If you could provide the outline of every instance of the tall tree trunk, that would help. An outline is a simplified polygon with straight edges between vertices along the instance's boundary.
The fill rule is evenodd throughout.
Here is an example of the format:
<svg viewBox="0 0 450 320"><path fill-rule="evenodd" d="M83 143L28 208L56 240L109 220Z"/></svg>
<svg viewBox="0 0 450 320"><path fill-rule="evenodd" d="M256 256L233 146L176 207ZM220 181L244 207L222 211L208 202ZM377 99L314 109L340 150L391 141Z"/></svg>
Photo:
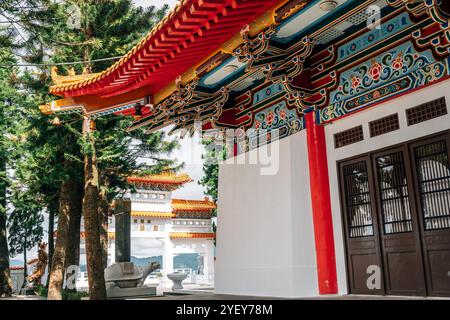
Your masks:
<svg viewBox="0 0 450 320"><path fill-rule="evenodd" d="M69 235L67 239L66 250L65 264L66 268L72 265L79 266L80 254L80 228L82 212L83 188L82 182L78 180L74 182L73 198L74 202L69 213L69 229L68 233ZM66 274L66 278L70 276L70 274Z"/></svg>
<svg viewBox="0 0 450 320"><path fill-rule="evenodd" d="M108 243L109 239L108 234L108 219L110 211L110 207L105 190L99 193L100 206L99 204L99 213L100 235L100 240L102 248L102 253L103 267L106 268L108 263Z"/></svg>
<svg viewBox="0 0 450 320"><path fill-rule="evenodd" d="M23 257L24 261L23 266L24 268L23 273L24 279L21 288L24 288L26 286L28 274L27 269L27 257L26 242L25 245L23 247Z"/></svg>
<svg viewBox="0 0 450 320"><path fill-rule="evenodd" d="M6 222L7 218L6 211L6 158L5 160L6 153L0 145L0 297L5 296L10 296L12 293L12 288L13 284L10 276L9 263L9 254L7 238Z"/></svg>
<svg viewBox="0 0 450 320"><path fill-rule="evenodd" d="M48 208L48 215L49 213L48 222L48 268L47 266L48 274L46 284L46 288L49 288L50 274L52 267L52 263L54 251L54 228L56 211L55 207L57 207L53 204L50 204ZM58 202L59 204L59 199Z"/></svg>
<svg viewBox="0 0 450 320"><path fill-rule="evenodd" d="M85 142L90 144L91 151L84 155L84 170L85 180L83 206L83 210L85 230L86 253L89 289L89 296L91 300L102 300L106 299L106 292L102 254L102 246L100 240L99 207L99 180L96 155L94 145L95 142L92 134L94 122L86 116L83 123L83 134Z"/></svg>
<svg viewBox="0 0 450 320"><path fill-rule="evenodd" d="M50 276L48 295L48 300L62 300L62 293L65 268L65 259L69 225L69 217L71 209L75 201L73 200L74 192L74 181L68 180L62 183L60 194L60 205L59 209L55 248L52 261L52 266ZM65 160L63 165L67 168L72 165L70 161Z"/></svg>

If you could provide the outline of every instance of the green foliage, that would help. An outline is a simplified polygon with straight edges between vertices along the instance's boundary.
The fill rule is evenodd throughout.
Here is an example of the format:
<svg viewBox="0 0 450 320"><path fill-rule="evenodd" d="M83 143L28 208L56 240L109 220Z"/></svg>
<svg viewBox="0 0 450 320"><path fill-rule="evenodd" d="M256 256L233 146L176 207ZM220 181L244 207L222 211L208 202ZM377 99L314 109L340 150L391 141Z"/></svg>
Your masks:
<svg viewBox="0 0 450 320"><path fill-rule="evenodd" d="M34 189L41 192L47 203L58 199L59 185L66 179L79 179L83 177L82 170L83 156L97 154L102 190L106 192L110 200L122 189L126 187L126 176L137 171L149 169L139 164L137 158L141 155L154 157L155 163L150 169L156 170L168 166L177 167L170 161L157 157L167 153L177 146L176 142L165 142L162 134L143 135L143 130L130 135L123 130L129 125L131 120L123 117L112 116L96 119L97 129L91 136L82 136L81 131L82 118L78 113L64 116L57 115L65 125L56 127L51 124L48 117L40 114L37 105L56 98L48 95L48 87L51 83L48 68L40 68L36 71L26 70L21 78L28 93L36 99L32 108L28 110L29 124L28 148L31 157L24 166L24 172L47 172L34 181ZM152 7L145 9L134 6L131 0L85 1L68 0L57 2L46 0L36 1L35 5L42 10L31 10L20 14L28 36L23 44L26 49L25 60L32 63L42 63L45 59L52 63L98 59L125 54L145 34L150 31L153 26L167 12L167 5L159 9ZM101 71L110 65L111 61L74 65L75 71L80 74L83 70ZM137 148L133 146L135 136L141 142ZM60 73L64 74L70 67L61 67ZM69 161L72 165L64 167L64 161Z"/></svg>
<svg viewBox="0 0 450 320"><path fill-rule="evenodd" d="M7 208L6 203L9 196L9 204L12 209L7 222L8 230L9 254L14 256L32 248L41 240L43 232L42 227L43 218L41 212L42 208L35 199L35 195L29 192L22 184L21 180L12 181L11 172L19 172L18 166L26 157L26 152L23 148L27 133L27 122L23 107L29 105L29 101L16 80L17 70L0 68L0 149L1 165L0 172L0 213L5 221ZM12 48L5 47L0 50L0 63L15 63ZM9 195L6 190L10 190Z"/></svg>
<svg viewBox="0 0 450 320"><path fill-rule="evenodd" d="M62 294L62 299L65 300L82 300L80 299L85 298L89 297L88 293L83 291L79 291L66 289L63 289ZM48 295L48 290L45 286L41 285L40 285L35 288L35 293L39 296L43 297L47 297Z"/></svg>
<svg viewBox="0 0 450 320"><path fill-rule="evenodd" d="M80 291L64 289L62 293L62 296L63 300L80 300L83 298L88 298L89 296L88 292Z"/></svg>
<svg viewBox="0 0 450 320"><path fill-rule="evenodd" d="M49 0L6 0L0 2L0 12L21 24L15 23L0 31L0 130L0 214L6 214L6 189L12 190L9 200L14 207L9 224L12 233L9 240L12 244L12 253L20 253L20 245L27 247L42 237L42 210L55 214L58 210L61 183L66 180L83 179L83 155L96 154L98 161L101 189L109 201L128 188L125 178L131 174L158 172L167 168L177 169L181 166L165 158L178 145L178 141L167 141L163 133L145 134L144 128L128 134L125 130L133 119L113 115L96 120L97 130L90 136L81 135L82 119L81 114L58 115L64 125L58 126L53 125L50 117L41 113L37 106L57 98L48 94L51 83L50 70L46 67L19 69L1 67L13 64L20 60L29 63L51 63L75 61L89 61L74 66L76 72L100 71L111 65L112 61L89 63L90 60L123 55L142 38L167 11L167 7L142 9L134 6L131 0L84 1L74 0L57 1ZM75 6L80 10L80 27L73 28L68 11ZM70 68L62 66L60 73L66 73ZM150 159L151 164L143 164L142 158Z"/></svg>
<svg viewBox="0 0 450 320"><path fill-rule="evenodd" d="M35 288L35 294L37 294L39 296L43 297L47 297L48 295L48 290L45 286L41 285L37 285Z"/></svg>
<svg viewBox="0 0 450 320"><path fill-rule="evenodd" d="M205 147L205 153L203 156L204 163L203 166L204 177L197 183L205 187L207 195L211 196L216 203L218 199L218 184L219 166L219 162L226 159L226 151L225 147L217 146L215 140L211 138L212 139L205 139L201 142ZM214 210L213 216L217 216L217 210Z"/></svg>
<svg viewBox="0 0 450 320"><path fill-rule="evenodd" d="M29 56L29 61L37 62L46 55L47 51L51 49L50 62L67 62L77 60L83 60L87 61L124 55L166 14L168 8L167 4L158 9L151 5L145 9L134 6L132 0L71 0L59 1L42 0L36 1L43 10L27 12L23 25L29 33L26 44L33 54ZM94 64L76 65L74 70L80 73L84 67L91 68L93 72L102 71L110 65L111 61L102 61ZM71 66L63 67L63 71L67 71Z"/></svg>
<svg viewBox="0 0 450 320"><path fill-rule="evenodd" d="M11 256L15 256L33 248L42 240L43 234L42 224L44 220L42 213L42 207L35 199L34 195L25 190L15 187L11 197L11 204L13 208L8 220L8 238L10 254Z"/></svg>
<svg viewBox="0 0 450 320"><path fill-rule="evenodd" d="M11 151L11 133L10 126L11 122L9 116L14 113L14 102L17 91L14 86L13 82L15 70L6 69L0 67L0 297L11 294L10 278L8 280L9 256L9 251L7 241L7 192L9 185L8 169L9 157L8 151ZM12 50L12 46L13 42L12 35L6 28L0 28L0 65L15 62ZM3 4L0 4L1 11Z"/></svg>

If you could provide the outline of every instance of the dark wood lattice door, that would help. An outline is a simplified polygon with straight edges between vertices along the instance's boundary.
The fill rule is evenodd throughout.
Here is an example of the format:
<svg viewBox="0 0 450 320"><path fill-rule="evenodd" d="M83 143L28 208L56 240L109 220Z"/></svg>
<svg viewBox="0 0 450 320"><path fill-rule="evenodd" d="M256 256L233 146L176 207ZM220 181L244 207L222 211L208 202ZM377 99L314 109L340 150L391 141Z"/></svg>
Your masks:
<svg viewBox="0 0 450 320"><path fill-rule="evenodd" d="M423 265L420 231L415 204L414 187L410 163L406 147L400 147L395 149L373 154L372 159L374 174L374 182L376 186L377 210L380 227L380 237L383 260L385 285L387 294L396 295L426 295L426 284Z"/></svg>
<svg viewBox="0 0 450 320"><path fill-rule="evenodd" d="M433 138L415 143L410 145L410 154L414 164L414 175L416 187L417 201L419 220L421 227L424 263L427 277L428 294L433 295L437 295L450 296L450 163L449 159L450 143L449 134L444 134Z"/></svg>
<svg viewBox="0 0 450 320"><path fill-rule="evenodd" d="M346 242L348 278L350 293L362 293L373 294L450 296L450 131L430 137L340 163L340 182ZM368 288L367 281L369 275L368 268L373 265L380 266L382 287L377 290Z"/></svg>
<svg viewBox="0 0 450 320"><path fill-rule="evenodd" d="M375 199L373 195L373 178L370 159L368 156L345 162L340 164L340 182L342 201L344 212L344 218L347 258L347 275L350 292L356 294L385 294L383 278L380 279L380 286L377 288L370 288L367 283L371 266L378 266L380 272L382 269L382 260L379 239L378 219L376 213ZM378 274L383 277L383 273Z"/></svg>

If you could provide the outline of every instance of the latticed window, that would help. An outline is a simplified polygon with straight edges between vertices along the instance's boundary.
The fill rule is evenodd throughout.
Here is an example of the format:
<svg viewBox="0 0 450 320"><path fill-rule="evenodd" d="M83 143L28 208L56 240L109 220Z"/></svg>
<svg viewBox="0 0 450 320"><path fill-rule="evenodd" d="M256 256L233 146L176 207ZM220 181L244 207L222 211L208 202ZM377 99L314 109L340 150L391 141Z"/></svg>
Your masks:
<svg viewBox="0 0 450 320"><path fill-rule="evenodd" d="M396 113L371 122L369 124L370 133L370 137L374 137L382 135L391 132L395 131L400 129L398 114Z"/></svg>
<svg viewBox="0 0 450 320"><path fill-rule="evenodd" d="M408 126L414 125L419 123L439 117L448 114L445 97L442 98L431 101L413 108L407 109L406 112Z"/></svg>
<svg viewBox="0 0 450 320"><path fill-rule="evenodd" d="M358 142L362 141L364 140L363 129L362 125L334 134L335 148L339 148Z"/></svg>

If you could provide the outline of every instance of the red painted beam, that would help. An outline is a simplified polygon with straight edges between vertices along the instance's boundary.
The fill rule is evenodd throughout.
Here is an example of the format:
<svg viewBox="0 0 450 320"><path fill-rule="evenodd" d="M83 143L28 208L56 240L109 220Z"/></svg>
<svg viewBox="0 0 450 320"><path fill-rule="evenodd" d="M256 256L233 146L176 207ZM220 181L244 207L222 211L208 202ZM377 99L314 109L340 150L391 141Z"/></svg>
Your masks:
<svg viewBox="0 0 450 320"><path fill-rule="evenodd" d="M335 251L333 228L331 205L328 166L325 133L324 127L316 124L313 111L305 115L306 121L307 144L309 164L310 182L310 191L312 203L313 218L315 242L317 266L319 293L323 295L328 294L338 294Z"/></svg>

